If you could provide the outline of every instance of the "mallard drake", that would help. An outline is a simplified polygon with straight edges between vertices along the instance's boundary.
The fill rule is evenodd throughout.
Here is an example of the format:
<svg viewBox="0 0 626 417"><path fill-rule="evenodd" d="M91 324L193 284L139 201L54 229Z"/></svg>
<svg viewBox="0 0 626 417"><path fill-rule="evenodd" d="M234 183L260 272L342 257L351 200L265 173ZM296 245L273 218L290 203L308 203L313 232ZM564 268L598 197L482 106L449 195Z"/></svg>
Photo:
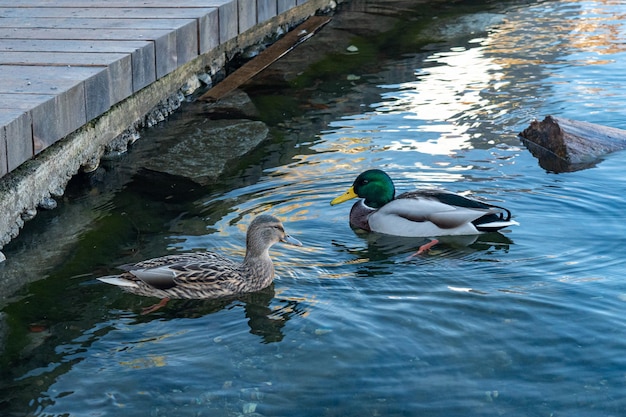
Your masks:
<svg viewBox="0 0 626 417"><path fill-rule="evenodd" d="M383 170L373 169L360 174L346 193L332 200L330 204L335 205L357 197L362 198L354 204L350 213L350 222L352 226L368 231L372 231L391 235L409 237L430 237L454 235L470 235L496 231L518 223L511 219L511 214L508 209L447 192L434 190L419 190L406 192L395 197L395 187L390 177Z"/></svg>
<svg viewBox="0 0 626 417"><path fill-rule="evenodd" d="M270 285L274 277L274 268L269 253L270 247L279 241L297 246L302 246L301 242L285 233L282 223L277 218L269 215L260 215L253 220L248 228L246 240L246 253L242 263L238 263L216 253L208 252L174 254L147 260L125 267L126 271L118 275L107 276L98 278L100 281L119 286L130 292L138 295L159 297L163 299L201 299L225 297L260 290Z"/></svg>

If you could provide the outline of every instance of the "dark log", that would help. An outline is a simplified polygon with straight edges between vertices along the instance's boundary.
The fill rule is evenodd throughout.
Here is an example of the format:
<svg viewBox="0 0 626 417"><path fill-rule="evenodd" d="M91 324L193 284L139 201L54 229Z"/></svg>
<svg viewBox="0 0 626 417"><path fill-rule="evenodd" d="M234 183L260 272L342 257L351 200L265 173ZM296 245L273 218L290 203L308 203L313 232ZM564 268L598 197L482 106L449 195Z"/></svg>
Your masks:
<svg viewBox="0 0 626 417"><path fill-rule="evenodd" d="M523 131L519 135L523 143L538 160L541 167L552 172L570 172L592 167L601 162L603 155L626 148L626 130L618 129L595 124L558 117L548 116L542 121L534 121Z"/></svg>
<svg viewBox="0 0 626 417"><path fill-rule="evenodd" d="M331 20L331 18L326 16L312 16L296 28L287 33L284 37L280 39L256 56L253 60L249 61L231 74L225 79L202 95L198 100L213 102L218 100L231 92L292 50L301 43L307 40Z"/></svg>

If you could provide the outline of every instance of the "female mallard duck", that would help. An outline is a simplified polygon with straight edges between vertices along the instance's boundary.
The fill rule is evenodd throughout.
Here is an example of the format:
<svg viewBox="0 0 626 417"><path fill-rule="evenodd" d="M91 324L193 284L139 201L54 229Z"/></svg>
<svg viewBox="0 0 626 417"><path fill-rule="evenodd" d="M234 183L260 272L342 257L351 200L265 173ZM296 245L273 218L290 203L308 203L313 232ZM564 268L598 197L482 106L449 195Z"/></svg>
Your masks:
<svg viewBox="0 0 626 417"><path fill-rule="evenodd" d="M373 169L360 174L346 193L332 200L330 204L335 205L356 197L363 198L353 205L350 214L350 224L364 230L405 237L429 237L453 235L468 235L495 231L518 223L512 220L510 211L505 208L488 204L451 193L433 190L409 191L395 197L395 187L390 177L383 170Z"/></svg>
<svg viewBox="0 0 626 417"><path fill-rule="evenodd" d="M200 299L224 297L260 290L270 285L274 277L274 268L269 253L270 247L279 241L298 246L302 246L301 242L285 233L282 223L275 217L268 215L260 215L252 221L247 232L245 257L242 263L237 263L218 254L210 252L177 254L169 255L144 261L125 267L126 271L119 275L100 277L100 281L120 286L132 293L145 296L153 296L165 299L173 298Z"/></svg>

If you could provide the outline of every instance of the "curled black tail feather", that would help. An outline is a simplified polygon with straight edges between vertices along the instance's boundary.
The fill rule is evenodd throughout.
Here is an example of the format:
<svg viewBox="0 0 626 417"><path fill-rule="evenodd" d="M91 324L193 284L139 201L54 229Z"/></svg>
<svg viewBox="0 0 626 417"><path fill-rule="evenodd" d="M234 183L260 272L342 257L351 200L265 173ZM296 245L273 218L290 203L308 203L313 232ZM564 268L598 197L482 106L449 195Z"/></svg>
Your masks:
<svg viewBox="0 0 626 417"><path fill-rule="evenodd" d="M510 221L511 219L511 214L510 210L500 206L489 204L487 204L488 206L502 210L503 211L499 213L499 219L503 221ZM504 216L504 212L506 212L506 219Z"/></svg>

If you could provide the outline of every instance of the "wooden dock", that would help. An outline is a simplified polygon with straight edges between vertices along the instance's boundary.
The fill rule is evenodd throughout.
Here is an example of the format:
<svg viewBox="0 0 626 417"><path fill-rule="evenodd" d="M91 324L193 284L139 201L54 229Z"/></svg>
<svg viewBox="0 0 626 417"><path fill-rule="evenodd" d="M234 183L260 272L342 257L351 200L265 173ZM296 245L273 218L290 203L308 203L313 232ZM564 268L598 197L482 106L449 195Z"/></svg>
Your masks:
<svg viewBox="0 0 626 417"><path fill-rule="evenodd" d="M0 0L0 178L4 175L85 124L107 112L111 107L199 56L207 53L251 28L307 2L302 0L66 0Z"/></svg>

